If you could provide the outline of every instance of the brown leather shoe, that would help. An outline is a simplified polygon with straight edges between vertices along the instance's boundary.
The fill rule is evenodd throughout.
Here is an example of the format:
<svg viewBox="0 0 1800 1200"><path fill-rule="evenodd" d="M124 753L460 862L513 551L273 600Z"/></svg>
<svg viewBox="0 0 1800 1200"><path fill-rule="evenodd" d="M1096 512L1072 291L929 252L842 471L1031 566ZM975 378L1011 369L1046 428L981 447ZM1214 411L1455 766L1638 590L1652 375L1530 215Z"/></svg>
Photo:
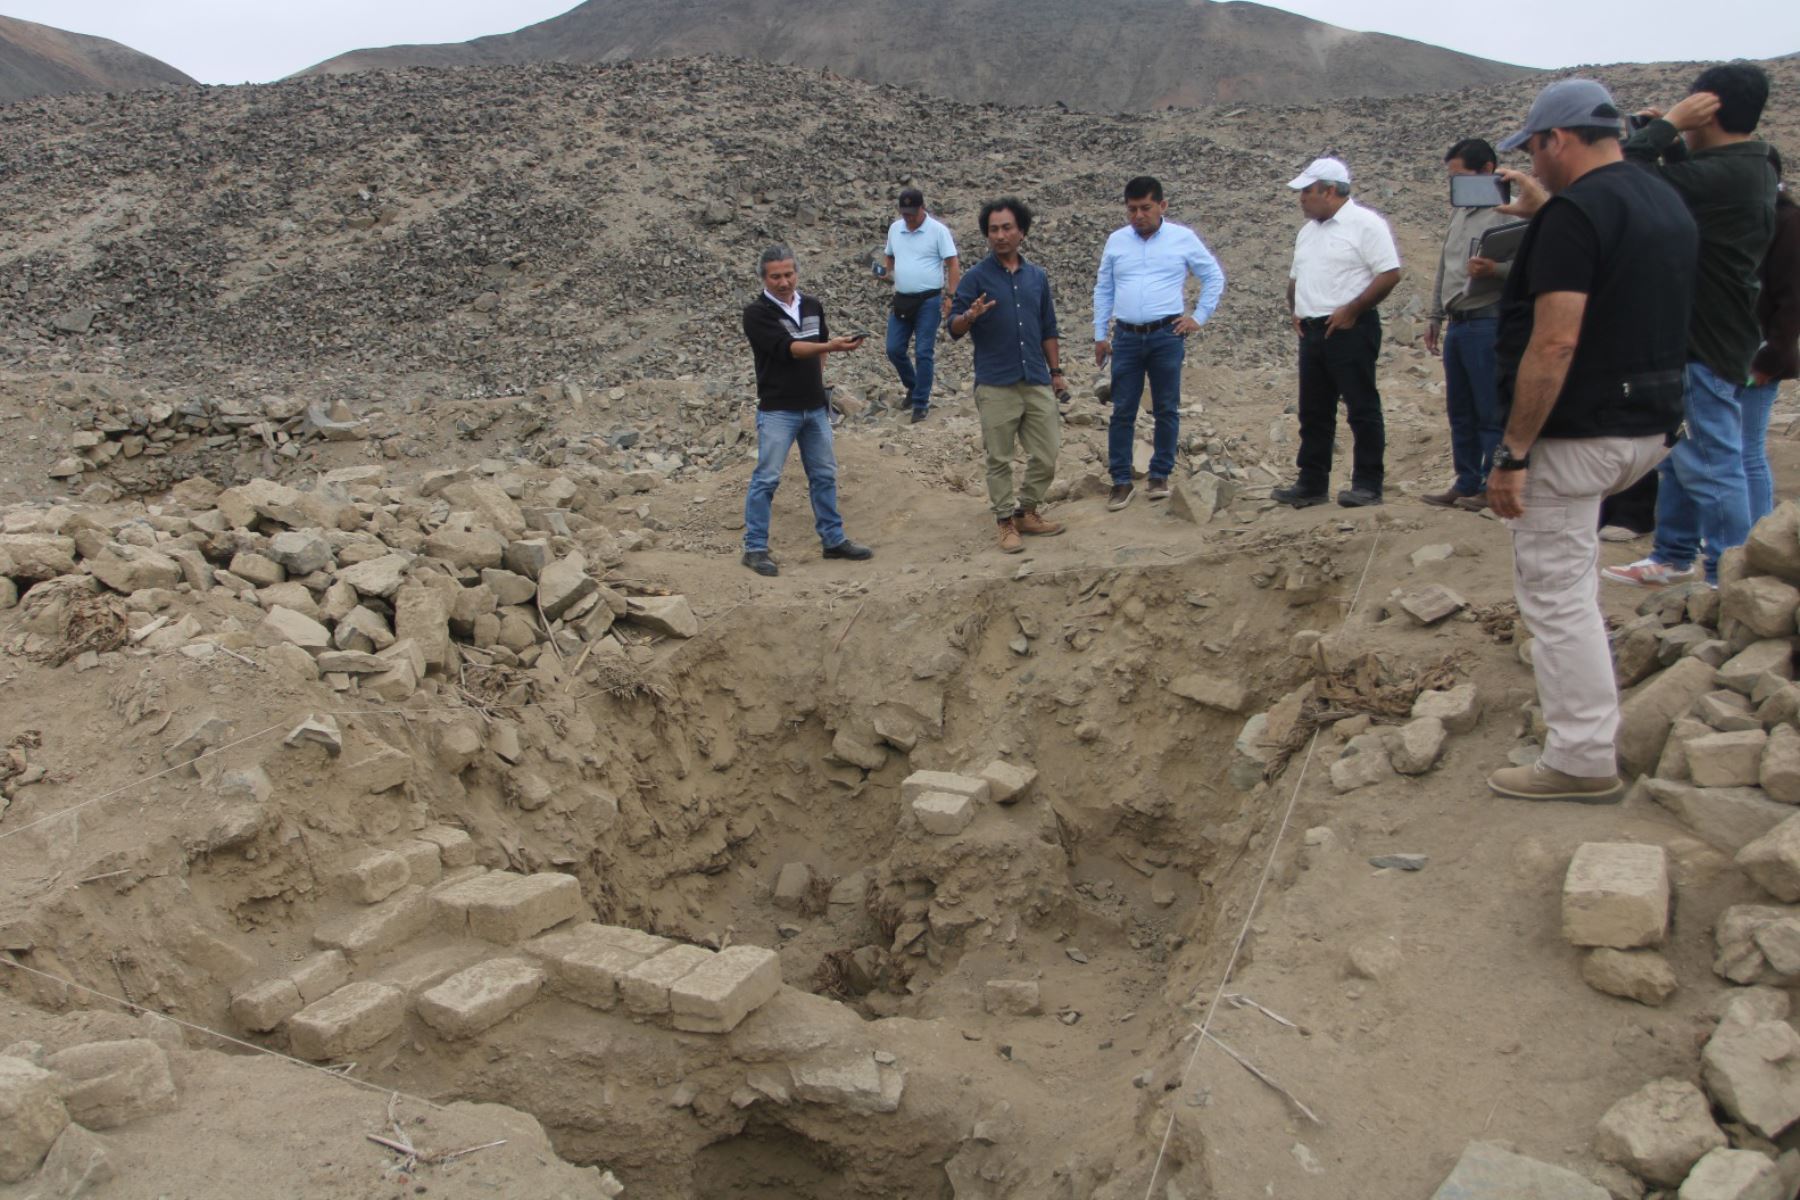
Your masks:
<svg viewBox="0 0 1800 1200"><path fill-rule="evenodd" d="M1011 518L997 521L998 539L999 549L1004 553L1021 553L1024 547L1016 521Z"/></svg>
<svg viewBox="0 0 1800 1200"><path fill-rule="evenodd" d="M1467 498L1467 494L1460 492L1456 487L1451 487L1440 493L1422 495L1420 499L1425 503L1432 506L1446 508L1456 506L1460 500Z"/></svg>
<svg viewBox="0 0 1800 1200"><path fill-rule="evenodd" d="M1013 523L1019 533L1028 536L1056 536L1064 532L1065 528L1063 524L1046 520L1035 510L1025 509L1014 515Z"/></svg>
<svg viewBox="0 0 1800 1200"><path fill-rule="evenodd" d="M1489 507L1487 494L1484 490L1471 496L1462 497L1454 502L1454 506L1461 510L1477 513L1484 511Z"/></svg>

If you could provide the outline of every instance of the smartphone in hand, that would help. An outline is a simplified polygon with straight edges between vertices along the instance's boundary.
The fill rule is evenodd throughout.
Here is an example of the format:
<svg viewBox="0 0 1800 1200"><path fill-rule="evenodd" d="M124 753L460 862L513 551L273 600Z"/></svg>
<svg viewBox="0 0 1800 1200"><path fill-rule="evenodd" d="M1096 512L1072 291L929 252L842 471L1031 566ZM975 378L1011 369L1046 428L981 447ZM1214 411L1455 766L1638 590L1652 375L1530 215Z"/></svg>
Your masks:
<svg viewBox="0 0 1800 1200"><path fill-rule="evenodd" d="M1450 178L1452 206L1464 208L1496 207L1511 202L1511 186L1507 180L1496 174L1473 174L1469 175L1457 175Z"/></svg>

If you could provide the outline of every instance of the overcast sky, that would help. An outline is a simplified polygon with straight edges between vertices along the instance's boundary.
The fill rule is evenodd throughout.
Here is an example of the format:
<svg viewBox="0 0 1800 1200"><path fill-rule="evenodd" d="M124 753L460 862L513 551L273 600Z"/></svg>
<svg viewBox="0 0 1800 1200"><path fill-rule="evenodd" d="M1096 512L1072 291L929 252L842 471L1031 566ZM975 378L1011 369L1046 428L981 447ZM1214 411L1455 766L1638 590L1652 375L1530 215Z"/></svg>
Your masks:
<svg viewBox="0 0 1800 1200"><path fill-rule="evenodd" d="M271 81L348 50L402 43L450 42L510 31L569 10L576 0L252 0L0 0L0 14L114 39L211 84ZM1585 63L1774 57L1800 50L1800 3L1795 0L1641 0L1627 4L1582 4L1561 0L1511 0L1493 5L1452 0L1289 0L1276 6L1352 29L1389 33L1526 66L1559 67Z"/></svg>

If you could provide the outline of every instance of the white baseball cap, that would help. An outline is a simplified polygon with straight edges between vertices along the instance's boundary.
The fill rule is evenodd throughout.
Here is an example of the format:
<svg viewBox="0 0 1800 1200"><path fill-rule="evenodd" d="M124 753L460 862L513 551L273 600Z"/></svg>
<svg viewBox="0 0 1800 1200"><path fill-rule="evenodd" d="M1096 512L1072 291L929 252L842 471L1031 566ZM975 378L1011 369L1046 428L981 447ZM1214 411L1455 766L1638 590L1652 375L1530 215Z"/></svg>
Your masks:
<svg viewBox="0 0 1800 1200"><path fill-rule="evenodd" d="M1351 172L1345 163L1335 157L1321 157L1312 161L1301 174L1289 182L1290 189L1300 190L1321 182L1348 184L1351 182Z"/></svg>

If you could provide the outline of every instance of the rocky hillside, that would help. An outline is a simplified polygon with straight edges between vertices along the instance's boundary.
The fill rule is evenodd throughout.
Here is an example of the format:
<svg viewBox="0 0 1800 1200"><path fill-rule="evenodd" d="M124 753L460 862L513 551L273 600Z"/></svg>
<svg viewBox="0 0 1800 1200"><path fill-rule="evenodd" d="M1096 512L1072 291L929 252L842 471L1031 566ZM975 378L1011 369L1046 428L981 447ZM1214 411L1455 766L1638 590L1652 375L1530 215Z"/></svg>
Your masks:
<svg viewBox="0 0 1800 1200"><path fill-rule="evenodd" d="M165 63L116 42L0 15L0 105L32 97L83 92L127 91L156 87L192 85L197 81Z"/></svg>
<svg viewBox="0 0 1800 1200"><path fill-rule="evenodd" d="M0 364L134 372L254 397L304 379L318 398L361 402L410 382L422 398L511 394L563 380L587 387L689 375L732 389L749 379L737 314L754 291L755 254L774 239L797 247L803 286L824 296L842 322L878 324L887 288L868 273L903 181L919 181L971 260L984 252L974 219L983 199L1014 192L1039 209L1028 253L1049 267L1069 340L1084 342L1098 247L1120 220L1120 182L1147 169L1166 181L1175 218L1197 226L1231 278L1222 308L1191 353L1207 364L1285 363L1289 348L1281 301L1298 213L1285 182L1317 152L1338 151L1356 168L1361 197L1391 217L1410 271L1385 311L1399 341L1426 304L1446 210L1441 155L1459 135L1506 133L1529 106L1529 80L1443 96L1100 117L1046 109L984 110L791 68L711 59L592 67L561 65L318 77L265 86L106 98L73 96L0 113L0 208L18 215L0 244L9 302L0 311ZM1687 85L1689 68L1649 66L1605 70L1624 104L1667 102ZM844 365L843 384L892 382L877 354ZM967 348L948 346L940 359L948 387L966 382ZM1772 63L1778 96L1800 89L1800 61ZM1767 123L1777 141L1797 133L1792 110L1775 110ZM939 135L918 151L895 131L930 123Z"/></svg>
<svg viewBox="0 0 1800 1200"><path fill-rule="evenodd" d="M358 50L329 60L304 73L329 74L413 66L482 66L542 62L594 63L718 54L819 69L968 102L1067 106L1084 111L1117 111L1236 102L1267 103L1441 91L1519 78L1527 70L1392 36L1354 32L1259 4L1145 0L1093 6L1076 0L999 0L999 4L932 0L900 10L873 0L851 0L822 11L769 0L588 0L563 15L511 33L461 43ZM1004 54L995 53L995 30L1005 30Z"/></svg>

